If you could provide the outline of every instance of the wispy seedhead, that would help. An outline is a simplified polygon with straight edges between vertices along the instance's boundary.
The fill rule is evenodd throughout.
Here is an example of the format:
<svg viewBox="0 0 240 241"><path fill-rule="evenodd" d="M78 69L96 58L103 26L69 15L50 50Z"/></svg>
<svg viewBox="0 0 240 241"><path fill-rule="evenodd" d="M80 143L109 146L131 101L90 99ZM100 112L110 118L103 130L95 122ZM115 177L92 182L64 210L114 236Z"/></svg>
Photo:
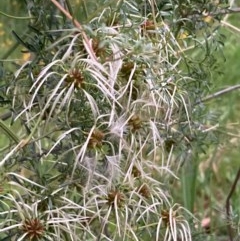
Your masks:
<svg viewBox="0 0 240 241"><path fill-rule="evenodd" d="M103 140L105 135L104 132L101 131L97 129L95 129L91 134L90 141L89 139L88 147L91 148L101 147L103 143L102 142Z"/></svg>
<svg viewBox="0 0 240 241"><path fill-rule="evenodd" d="M28 219L23 222L21 228L20 228L24 234L25 238L29 239L30 240L38 240L42 238L43 238L45 229L40 219L35 218L33 219Z"/></svg>
<svg viewBox="0 0 240 241"><path fill-rule="evenodd" d="M148 198L150 195L150 191L151 191L149 187L148 187L146 183L144 183L138 187L137 192L142 196L146 198Z"/></svg>
<svg viewBox="0 0 240 241"><path fill-rule="evenodd" d="M105 1L101 7L98 1L79 5L79 13L85 25L78 23L74 16L74 24L81 27L77 29L54 11L46 16L55 16L55 30L47 24L38 31L33 31L34 36L39 35L40 40L44 37L44 46L36 54L36 59L21 66L14 76L14 84L9 86L8 93L13 100L11 108L22 129L20 141L11 145L9 149L5 149L1 165L9 169L10 183L21 190L22 195L3 196L6 209L2 214L11 213L10 221L20 215L19 223L4 227L10 223L6 220L2 232L21 227L22 238L39 239L48 235L58 240L96 240L105 239L110 241L127 240L191 240L190 229L187 220L189 214L172 200L169 180L178 179L175 173L181 159L198 144L198 138L202 132L197 127L197 122L202 122L196 114L197 105L208 76L208 67L186 49L193 44L207 60L212 52L208 50L204 51L208 38L196 39L194 32L200 24L183 15L199 9L199 3L173 4L169 1L167 5L153 1L140 2L133 0L127 1ZM34 180L21 173L15 172L20 162L35 174ZM187 38L183 37L184 31L189 31ZM66 30L63 26L70 26Z"/></svg>
<svg viewBox="0 0 240 241"><path fill-rule="evenodd" d="M115 190L111 190L108 192L107 199L108 205L111 206L118 208L120 208L123 204L124 200L124 196L123 192L120 191L122 190L117 190L117 189Z"/></svg>
<svg viewBox="0 0 240 241"><path fill-rule="evenodd" d="M84 88L84 78L83 74L80 69L74 68L70 70L69 69L69 74L65 81L70 85L73 84L75 88Z"/></svg>

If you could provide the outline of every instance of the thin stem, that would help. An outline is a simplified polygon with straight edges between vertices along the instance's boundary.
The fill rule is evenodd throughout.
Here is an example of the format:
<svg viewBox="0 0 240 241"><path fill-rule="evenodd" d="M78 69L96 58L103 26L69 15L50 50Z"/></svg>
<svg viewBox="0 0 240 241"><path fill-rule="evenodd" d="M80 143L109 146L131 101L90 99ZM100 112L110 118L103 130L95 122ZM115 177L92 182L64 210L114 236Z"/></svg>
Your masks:
<svg viewBox="0 0 240 241"><path fill-rule="evenodd" d="M0 58L4 60L8 58L17 48L20 44L21 43L17 42L15 44L11 46L11 48ZM24 33L21 37L22 40L25 40L27 38L27 34L30 32L29 29L28 30L24 32Z"/></svg>
<svg viewBox="0 0 240 241"><path fill-rule="evenodd" d="M229 14L240 13L240 8L234 8L232 9L224 9L214 12L207 14L207 16L216 16Z"/></svg>
<svg viewBox="0 0 240 241"><path fill-rule="evenodd" d="M6 17L14 19L22 20L26 20L35 19L35 17L20 17L7 14L1 11L0 10L0 15L6 16Z"/></svg>
<svg viewBox="0 0 240 241"><path fill-rule="evenodd" d="M233 25L227 22L222 20L221 23L223 25L226 27L230 28L232 30L237 31L235 32L240 33L240 29Z"/></svg>
<svg viewBox="0 0 240 241"><path fill-rule="evenodd" d="M73 12L70 1L69 0L65 0L66 5L68 10L71 15L73 15Z"/></svg>
<svg viewBox="0 0 240 241"><path fill-rule="evenodd" d="M230 208L230 200L236 188L237 183L240 178L240 169L239 167L237 174L233 183L230 191L226 200L226 212L228 223L228 228L229 240L232 241L233 241L233 233L231 225Z"/></svg>
<svg viewBox="0 0 240 241"><path fill-rule="evenodd" d="M233 9L222 9L214 12L210 12L194 14L188 16L189 19L197 19L195 18L199 19L201 18L210 16L211 17L217 17L223 15L233 14L236 13L240 13L240 8L235 8Z"/></svg>
<svg viewBox="0 0 240 241"><path fill-rule="evenodd" d="M109 0L111 1L106 1L108 2L104 3L100 6L94 11L93 12L93 13L87 15L90 15L86 17L88 18L84 21L88 22L92 19L94 19L97 15L100 11L101 12L115 2L117 1L115 0Z"/></svg>
<svg viewBox="0 0 240 241"><path fill-rule="evenodd" d="M51 1L65 16L72 21L73 21L73 23L76 27L80 29L82 34L83 39L85 42L92 56L96 61L97 59L91 45L89 40L86 34L83 29L82 25L75 19L73 17L69 12L65 9L55 0L51 0Z"/></svg>
<svg viewBox="0 0 240 241"><path fill-rule="evenodd" d="M4 121L8 119L12 116L12 112L10 111L9 111L5 113L0 115L0 120Z"/></svg>
<svg viewBox="0 0 240 241"><path fill-rule="evenodd" d="M20 141L19 139L11 129L0 119L0 128L6 133L8 137L18 144Z"/></svg>
<svg viewBox="0 0 240 241"><path fill-rule="evenodd" d="M209 101L213 99L223 95L232 91L240 88L240 84L237 85L233 86L232 86L217 92L206 97L196 102L196 104L198 104Z"/></svg>

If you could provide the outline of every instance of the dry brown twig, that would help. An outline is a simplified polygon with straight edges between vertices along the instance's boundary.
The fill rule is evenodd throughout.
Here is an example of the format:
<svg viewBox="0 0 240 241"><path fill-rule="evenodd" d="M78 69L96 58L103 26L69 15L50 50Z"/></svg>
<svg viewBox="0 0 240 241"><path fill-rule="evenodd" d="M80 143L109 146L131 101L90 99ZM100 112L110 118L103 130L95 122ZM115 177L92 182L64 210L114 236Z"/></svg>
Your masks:
<svg viewBox="0 0 240 241"><path fill-rule="evenodd" d="M75 19L74 18L64 7L55 0L51 0L51 1L66 17L72 21L73 21L73 23L81 32L83 40L84 43L87 51L91 57L95 60L97 60L96 56L93 49L89 39L84 30L81 24Z"/></svg>

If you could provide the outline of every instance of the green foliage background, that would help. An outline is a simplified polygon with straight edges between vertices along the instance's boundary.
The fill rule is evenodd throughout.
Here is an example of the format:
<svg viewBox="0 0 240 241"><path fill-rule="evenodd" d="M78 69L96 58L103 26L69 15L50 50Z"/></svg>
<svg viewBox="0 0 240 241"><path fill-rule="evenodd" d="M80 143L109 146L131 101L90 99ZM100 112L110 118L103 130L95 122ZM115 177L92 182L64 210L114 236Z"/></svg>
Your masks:
<svg viewBox="0 0 240 241"><path fill-rule="evenodd" d="M240 141L240 91L237 90L210 101L207 105L209 109L219 120L221 135L220 144L216 146L206 150L206 155L202 155L200 160L198 160L195 190L193 190L195 198L193 205L195 215L201 220L211 217L211 232L208 239L213 241L217 237L221 237L226 235L226 221L224 217L225 210L224 209L226 198L235 177L236 171L239 167ZM213 93L221 89L240 83L239 62L240 64L240 31L232 31L228 26L223 26L221 31L225 36L223 52L226 61L221 61L220 73L213 73L214 80L210 90ZM1 15L0 18L0 55L3 60L4 56L15 43L11 30L14 30L22 34L25 30L24 20L17 20ZM20 1L0 1L0 11L11 15L22 16L27 16L25 10L21 5ZM12 70L25 59L30 57L26 54L21 53L22 47L18 47L8 58L9 62L4 61L3 64L8 66L8 68ZM184 196L184 191L186 183L183 181L181 186L180 183L173 183L172 188L174 197L180 204L187 205L188 202ZM239 206L240 192L239 184L233 196L232 202L236 223L240 223L240 208ZM226 20L240 29L240 14L233 14ZM4 133L0 132L0 146L4 146L8 140ZM74 12L80 12L79 16L84 16L84 9L75 8ZM193 173L184 173L178 175L182 175L182 180ZM19 123L15 123L12 128L17 132ZM5 112L4 107L1 107L0 114ZM1 87L4 86L4 79L1 79ZM240 6L240 1L236 1L236 5ZM80 22L82 17L79 17ZM12 62L16 63L13 66Z"/></svg>

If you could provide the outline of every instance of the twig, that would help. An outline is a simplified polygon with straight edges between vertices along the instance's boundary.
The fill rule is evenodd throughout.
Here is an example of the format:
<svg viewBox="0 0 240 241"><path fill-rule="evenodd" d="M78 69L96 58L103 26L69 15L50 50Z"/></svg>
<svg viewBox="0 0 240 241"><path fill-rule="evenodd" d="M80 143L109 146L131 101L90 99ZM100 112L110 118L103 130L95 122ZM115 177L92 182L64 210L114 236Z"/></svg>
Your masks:
<svg viewBox="0 0 240 241"><path fill-rule="evenodd" d="M187 16L187 18L192 19L198 19L204 17L208 17L208 16L212 17L216 17L218 16L232 14L236 13L240 13L240 8L235 8L231 9L227 8L229 9L223 9L212 12L200 12L196 14L194 14Z"/></svg>
<svg viewBox="0 0 240 241"><path fill-rule="evenodd" d="M207 14L207 16L216 16L229 14L240 13L240 8L233 8L231 9L227 8L229 9L224 9L211 13Z"/></svg>
<svg viewBox="0 0 240 241"><path fill-rule="evenodd" d="M73 21L73 24L78 28L79 28L82 34L83 39L85 42L92 57L96 60L97 60L96 56L93 50L89 40L86 34L83 29L82 25L75 19L73 17L70 13L55 0L51 0L51 1L65 16L72 21Z"/></svg>
<svg viewBox="0 0 240 241"><path fill-rule="evenodd" d="M10 15L5 13L1 11L0 10L0 15L2 15L9 18L20 20L25 20L36 19L33 17L22 17Z"/></svg>
<svg viewBox="0 0 240 241"><path fill-rule="evenodd" d="M196 104L198 104L209 101L222 95L228 93L232 91L240 88L240 84L236 85L235 85L222 90L208 96L196 102Z"/></svg>
<svg viewBox="0 0 240 241"><path fill-rule="evenodd" d="M237 174L230 190L230 194L229 192L227 199L226 200L226 214L228 222L228 227L229 241L233 241L233 235L231 223L230 210L230 200L236 188L237 183L240 178L240 169L239 167Z"/></svg>
<svg viewBox="0 0 240 241"><path fill-rule="evenodd" d="M235 31L239 33L240 33L240 29L233 25L227 22L222 20L221 23L223 25L226 27L230 28L230 29Z"/></svg>

